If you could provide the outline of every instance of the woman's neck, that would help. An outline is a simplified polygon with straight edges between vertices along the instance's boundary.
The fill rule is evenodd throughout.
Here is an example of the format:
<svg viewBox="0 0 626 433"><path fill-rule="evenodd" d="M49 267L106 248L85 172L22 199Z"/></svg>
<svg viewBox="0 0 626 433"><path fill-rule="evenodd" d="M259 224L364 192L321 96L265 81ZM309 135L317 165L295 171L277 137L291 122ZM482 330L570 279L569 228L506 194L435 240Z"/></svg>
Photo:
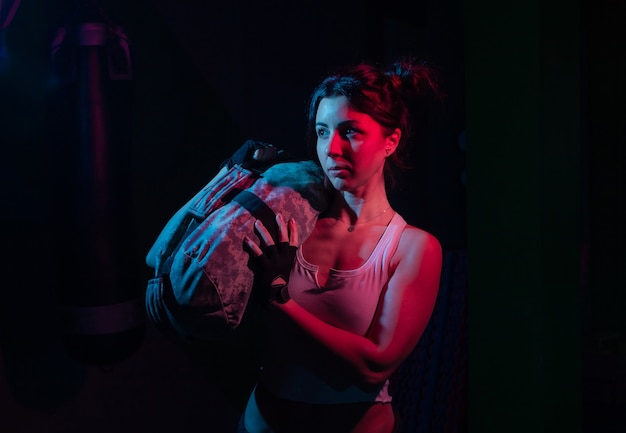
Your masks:
<svg viewBox="0 0 626 433"><path fill-rule="evenodd" d="M328 216L335 218L344 218L351 223L355 223L360 220L363 221L372 219L388 211L391 207L386 194L364 197L357 197L345 192L337 192L337 193L328 211Z"/></svg>

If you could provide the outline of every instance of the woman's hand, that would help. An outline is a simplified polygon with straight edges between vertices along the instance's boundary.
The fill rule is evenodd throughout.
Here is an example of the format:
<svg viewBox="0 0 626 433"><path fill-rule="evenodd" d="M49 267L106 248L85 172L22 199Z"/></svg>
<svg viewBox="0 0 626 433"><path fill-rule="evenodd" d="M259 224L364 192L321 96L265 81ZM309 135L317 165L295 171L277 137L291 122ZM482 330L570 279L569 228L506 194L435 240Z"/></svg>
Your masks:
<svg viewBox="0 0 626 433"><path fill-rule="evenodd" d="M281 214L277 214L276 219L278 230L278 242L276 243L266 228L260 220L255 220L255 230L260 240L260 246L247 236L244 237L244 248L251 257L250 267L254 273L254 285L256 289L262 291L261 295L263 300L283 302L289 301L288 287L289 277L294 261L298 243L298 235L296 225L292 217L286 225Z"/></svg>
<svg viewBox="0 0 626 433"><path fill-rule="evenodd" d="M263 164L277 159L281 155L283 151L268 143L252 140L248 140L242 144L231 156L220 165L220 168L225 167L229 169L236 165L240 165L245 168L253 168Z"/></svg>

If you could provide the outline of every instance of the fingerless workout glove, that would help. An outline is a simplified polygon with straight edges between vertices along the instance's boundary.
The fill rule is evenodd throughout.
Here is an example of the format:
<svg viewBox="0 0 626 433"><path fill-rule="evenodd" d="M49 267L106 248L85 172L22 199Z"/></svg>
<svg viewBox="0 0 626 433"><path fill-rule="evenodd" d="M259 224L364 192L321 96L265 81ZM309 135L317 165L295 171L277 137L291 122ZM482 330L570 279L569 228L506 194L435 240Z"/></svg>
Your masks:
<svg viewBox="0 0 626 433"><path fill-rule="evenodd" d="M263 253L260 256L252 258L254 265L254 276L255 286L259 289L263 291L264 297L267 301L276 301L283 303L290 299L288 291L288 285L290 273L293 266L297 247L290 246L288 242L280 242L277 244L267 246L262 249Z"/></svg>
<svg viewBox="0 0 626 433"><path fill-rule="evenodd" d="M220 165L220 168L225 167L229 169L236 165L240 165L245 168L253 168L261 165L270 160L276 159L281 152L271 144L254 140L246 140L231 156ZM254 159L254 154L256 150L264 150L262 149L273 150L273 152L269 152L264 158L258 161Z"/></svg>

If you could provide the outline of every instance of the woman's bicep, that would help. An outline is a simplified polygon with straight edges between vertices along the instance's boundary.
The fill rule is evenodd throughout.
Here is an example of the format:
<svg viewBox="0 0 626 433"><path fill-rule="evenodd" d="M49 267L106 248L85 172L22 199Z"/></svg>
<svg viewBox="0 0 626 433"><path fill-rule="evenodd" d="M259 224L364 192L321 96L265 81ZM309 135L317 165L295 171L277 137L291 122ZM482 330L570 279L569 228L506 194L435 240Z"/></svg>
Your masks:
<svg viewBox="0 0 626 433"><path fill-rule="evenodd" d="M406 358L415 347L426 327L433 311L438 291L441 271L441 248L438 241L432 235L425 233L420 233L421 242L415 243L413 238L398 250L401 255L396 268L390 280L381 305L369 334L369 338L377 345L379 353L378 368L390 374Z"/></svg>

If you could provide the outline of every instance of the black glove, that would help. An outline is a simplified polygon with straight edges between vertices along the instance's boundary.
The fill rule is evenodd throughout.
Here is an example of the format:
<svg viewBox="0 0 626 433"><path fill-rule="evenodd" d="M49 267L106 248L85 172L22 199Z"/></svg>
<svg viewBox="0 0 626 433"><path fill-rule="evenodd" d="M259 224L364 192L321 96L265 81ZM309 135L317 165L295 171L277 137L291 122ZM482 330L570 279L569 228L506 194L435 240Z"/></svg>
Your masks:
<svg viewBox="0 0 626 433"><path fill-rule="evenodd" d="M261 297L267 301L276 301L283 303L290 299L288 291L288 285L290 273L293 266L297 247L290 246L288 242L280 242L276 244L263 247L261 256L250 255L251 259L249 266L254 273L254 287L261 292Z"/></svg>
<svg viewBox="0 0 626 433"><path fill-rule="evenodd" d="M253 168L256 166L262 165L277 158L281 152L271 144L253 140L246 140L243 145L239 147L231 157L224 161L220 166L220 168L225 166L229 169L238 164L245 168ZM260 159L255 159L254 156L256 150L266 150Z"/></svg>

